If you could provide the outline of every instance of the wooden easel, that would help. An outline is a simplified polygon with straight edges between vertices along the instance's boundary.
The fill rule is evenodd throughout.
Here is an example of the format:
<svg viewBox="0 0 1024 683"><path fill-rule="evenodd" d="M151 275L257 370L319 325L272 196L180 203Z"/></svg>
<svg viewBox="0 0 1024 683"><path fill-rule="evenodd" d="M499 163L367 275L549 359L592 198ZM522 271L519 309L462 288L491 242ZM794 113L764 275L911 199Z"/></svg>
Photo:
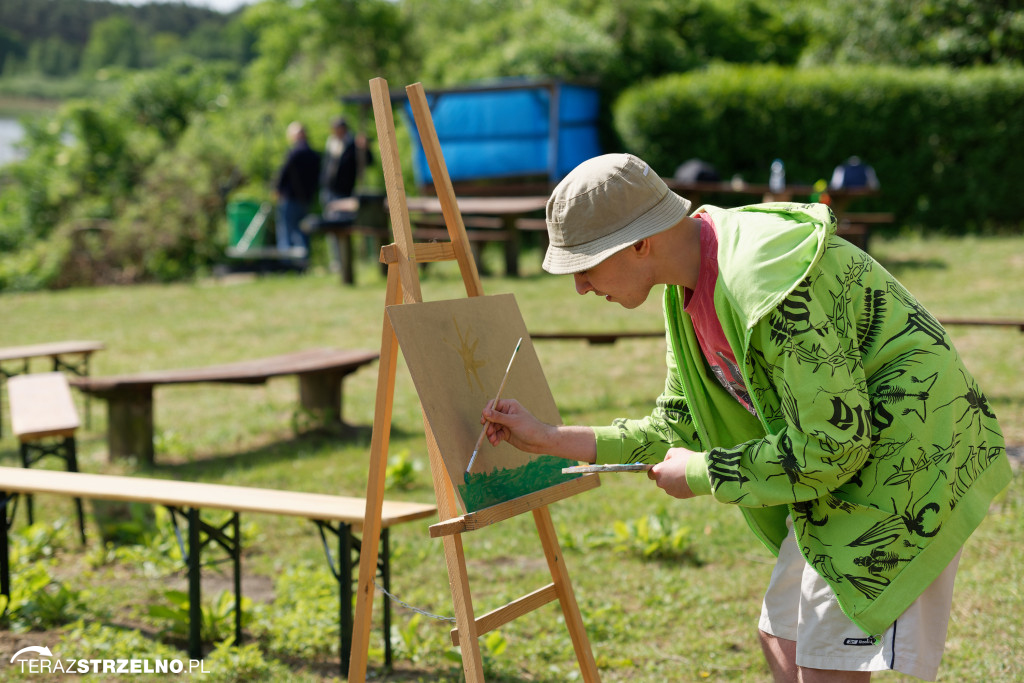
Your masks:
<svg viewBox="0 0 1024 683"><path fill-rule="evenodd" d="M456 621L451 638L461 649L466 681L472 683L484 680L478 637L554 600L559 601L584 681L600 681L599 674L546 504L598 486L597 476L586 476L459 517L454 490L431 427L424 416L425 433L440 522L430 528L431 537L442 537ZM468 296L484 294L421 83L406 88L448 229L450 242L413 244L387 81L377 78L369 82L395 243L382 248L381 259L387 266L386 306L422 301L417 263L457 260ZM553 583L475 619L461 534L520 514L532 511ZM385 311L372 437L354 628L348 679L357 683L365 682L380 529L381 511L391 424L398 349L396 336Z"/></svg>

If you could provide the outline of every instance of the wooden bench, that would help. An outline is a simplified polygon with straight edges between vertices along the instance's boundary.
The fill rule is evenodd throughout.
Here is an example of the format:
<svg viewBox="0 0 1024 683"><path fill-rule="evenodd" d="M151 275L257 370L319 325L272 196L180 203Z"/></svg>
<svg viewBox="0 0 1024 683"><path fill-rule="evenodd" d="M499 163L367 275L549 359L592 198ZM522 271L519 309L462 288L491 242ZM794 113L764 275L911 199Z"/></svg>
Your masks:
<svg viewBox="0 0 1024 683"><path fill-rule="evenodd" d="M30 373L30 360L37 358L49 358L52 362L51 370L56 371L64 371L76 376L88 376L90 358L93 353L106 348L102 342L85 340L69 340L4 348L0 349L0 385L4 380L20 374ZM86 399L86 426L90 425L90 404ZM6 368L3 363L20 362L20 368L13 370L9 364ZM0 417L0 436L2 436L2 417Z"/></svg>
<svg viewBox="0 0 1024 683"><path fill-rule="evenodd" d="M379 355L376 351L316 348L282 355L239 362L184 369L163 370L102 377L71 377L71 383L82 391L105 400L108 407L108 445L110 458L136 457L147 464L154 461L153 391L156 386L201 383L264 384L269 378L297 374L301 407L317 416L326 424L344 425L341 415L343 378L377 359Z"/></svg>
<svg viewBox="0 0 1024 683"><path fill-rule="evenodd" d="M60 372L20 375L9 379L8 386L12 430L19 441L22 464L26 469L46 457L55 457L64 461L67 471L78 472L75 435L80 424L66 377ZM81 539L85 543L84 515L81 499L75 498ZM30 525L34 520L32 496L25 497L27 514Z"/></svg>
<svg viewBox="0 0 1024 683"><path fill-rule="evenodd" d="M219 544L232 560L235 598L235 644L241 643L241 543L239 516L242 512L291 516L309 519L317 524L332 571L340 586L340 621L341 669L343 676L348 669L353 624L352 589L360 540L353 533L362 530L366 504L363 498L214 484L134 477L0 467L0 525L5 533L0 549L0 594L10 597L9 532L8 505L22 494L44 494L161 505L170 510L176 527L180 518L187 524L187 548L183 543L182 552L187 564L189 603L189 656L197 660L202 658L201 623L201 554L204 547L212 542ZM384 501L382 505L380 571L384 590L390 592L389 528L398 524L435 516L437 506L410 502ZM390 626L390 603L384 594L385 663L391 665ZM229 522L219 525L208 523L201 515L201 510L219 510L232 512ZM338 539L336 566L325 532L333 533Z"/></svg>
<svg viewBox="0 0 1024 683"><path fill-rule="evenodd" d="M958 318L947 318L938 320L943 326L977 326L996 327L1015 328L1020 332L1024 332L1024 320L992 319Z"/></svg>
<svg viewBox="0 0 1024 683"><path fill-rule="evenodd" d="M530 337L534 340L584 340L593 345L603 345L614 344L619 338L634 338L665 337L665 331L625 331L621 332L566 332L544 333L531 333Z"/></svg>

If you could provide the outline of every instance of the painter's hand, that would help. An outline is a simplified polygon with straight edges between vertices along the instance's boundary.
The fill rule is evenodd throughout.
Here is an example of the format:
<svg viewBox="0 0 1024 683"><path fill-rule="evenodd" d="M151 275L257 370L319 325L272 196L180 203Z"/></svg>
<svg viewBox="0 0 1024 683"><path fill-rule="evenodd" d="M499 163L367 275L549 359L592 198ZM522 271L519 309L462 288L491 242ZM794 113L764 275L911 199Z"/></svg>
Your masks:
<svg viewBox="0 0 1024 683"><path fill-rule="evenodd" d="M548 444L552 437L553 427L537 419L515 399L499 399L496 403L490 400L482 412L481 423L486 423L486 437L494 447L503 441L507 441L519 450L531 453L546 453Z"/></svg>
<svg viewBox="0 0 1024 683"><path fill-rule="evenodd" d="M697 453L684 448L677 447L668 450L663 461L656 464L647 472L648 478L654 480L658 486L671 496L682 499L695 497L687 483L685 474L687 462L690 457L698 457Z"/></svg>

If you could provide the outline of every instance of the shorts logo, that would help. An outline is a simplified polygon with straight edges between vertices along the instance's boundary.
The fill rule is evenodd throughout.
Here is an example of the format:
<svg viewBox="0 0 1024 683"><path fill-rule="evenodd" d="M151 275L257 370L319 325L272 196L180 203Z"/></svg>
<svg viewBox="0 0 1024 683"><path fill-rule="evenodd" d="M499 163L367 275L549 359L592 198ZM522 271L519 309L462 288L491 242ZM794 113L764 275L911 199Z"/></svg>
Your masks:
<svg viewBox="0 0 1024 683"><path fill-rule="evenodd" d="M851 646L871 646L876 644L876 641L874 637L866 637L864 638L846 638L844 641L844 645Z"/></svg>

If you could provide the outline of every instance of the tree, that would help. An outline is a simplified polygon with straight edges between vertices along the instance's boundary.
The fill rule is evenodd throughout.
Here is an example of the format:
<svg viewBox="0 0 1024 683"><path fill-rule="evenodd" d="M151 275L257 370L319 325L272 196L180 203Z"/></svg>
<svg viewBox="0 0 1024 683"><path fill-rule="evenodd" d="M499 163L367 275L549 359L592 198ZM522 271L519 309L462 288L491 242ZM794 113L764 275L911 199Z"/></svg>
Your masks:
<svg viewBox="0 0 1024 683"><path fill-rule="evenodd" d="M142 63L142 37L133 23L127 18L120 16L112 16L94 24L82 60L82 68L88 74L105 67L117 66L132 69L139 68Z"/></svg>
<svg viewBox="0 0 1024 683"><path fill-rule="evenodd" d="M1020 0L843 0L828 3L827 8L808 5L809 15L817 29L814 40L804 57L804 61L816 63L892 63L907 66L941 65L960 66L991 64L1021 64L1024 59L1024 2Z"/></svg>
<svg viewBox="0 0 1024 683"><path fill-rule="evenodd" d="M574 15L561 7L534 5L524 8L497 14L473 26L471 30L456 32L434 42L425 52L422 79L435 86L455 85L499 77L552 77L570 81L595 81L612 69L620 54L614 38L606 33L600 23L590 18Z"/></svg>
<svg viewBox="0 0 1024 683"><path fill-rule="evenodd" d="M18 39L17 35L4 27L0 27L0 75L4 74L5 70L9 71L12 65L19 59L23 59L26 53L25 47L22 41Z"/></svg>
<svg viewBox="0 0 1024 683"><path fill-rule="evenodd" d="M53 37L31 43L27 59L27 71L57 77L70 75L76 71L78 66L78 51L73 47L58 37Z"/></svg>

